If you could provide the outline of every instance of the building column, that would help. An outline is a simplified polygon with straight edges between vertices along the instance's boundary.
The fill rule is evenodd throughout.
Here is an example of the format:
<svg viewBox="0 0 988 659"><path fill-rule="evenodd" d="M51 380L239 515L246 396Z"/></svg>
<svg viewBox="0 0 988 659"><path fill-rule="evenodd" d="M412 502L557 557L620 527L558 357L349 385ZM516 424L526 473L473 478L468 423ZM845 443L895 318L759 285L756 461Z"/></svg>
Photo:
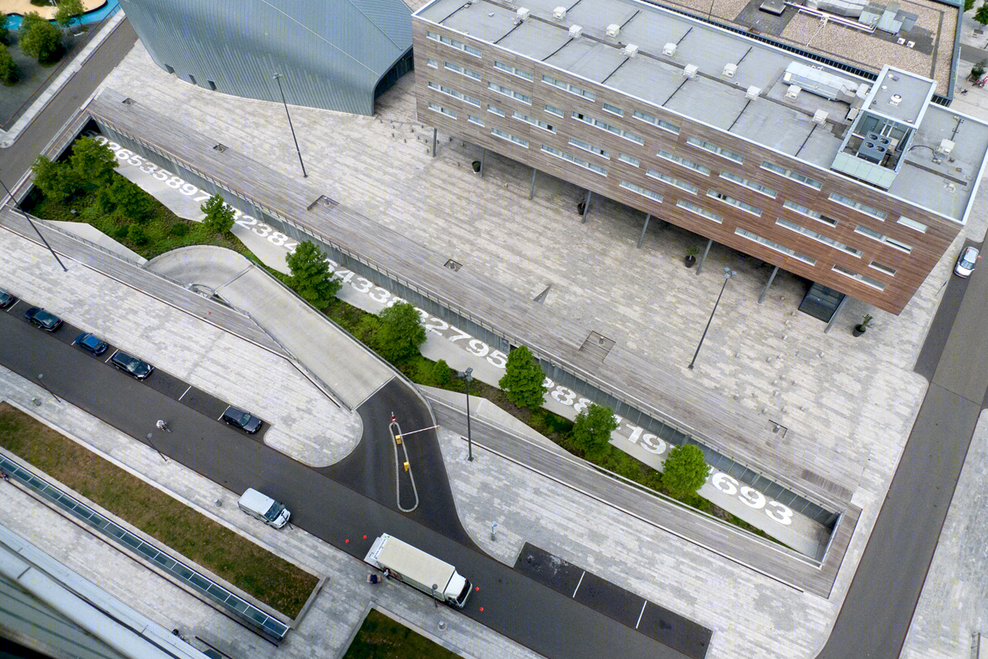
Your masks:
<svg viewBox="0 0 988 659"><path fill-rule="evenodd" d="M529 201L533 199L536 179L537 172L538 170L533 167L532 170L532 177L529 197Z"/></svg>
<svg viewBox="0 0 988 659"><path fill-rule="evenodd" d="M758 303L761 304L765 298L767 294L769 289L773 282L776 275L779 270L779 266L775 266L758 300Z"/></svg>
<svg viewBox="0 0 988 659"><path fill-rule="evenodd" d="M587 189L585 198L582 203L581 218L581 223L586 223L592 195L591 191Z"/></svg>
<svg viewBox="0 0 988 659"><path fill-rule="evenodd" d="M433 129L432 145L431 156L434 158L437 152L437 128Z"/></svg>
<svg viewBox="0 0 988 659"><path fill-rule="evenodd" d="M838 305L833 314L824 331L825 334L828 333L836 321L838 316L847 302L850 298L850 296L846 295L845 296Z"/></svg>
<svg viewBox="0 0 988 659"><path fill-rule="evenodd" d="M486 155L487 152L486 148L482 148L481 163L480 169L479 173L481 178L483 178L485 165Z"/></svg>
<svg viewBox="0 0 988 659"><path fill-rule="evenodd" d="M651 215L647 213L641 234L637 246L638 249L641 249L642 247L646 231L650 221Z"/></svg>
<svg viewBox="0 0 988 659"><path fill-rule="evenodd" d="M713 242L712 239L708 239L708 241L701 258L697 266L696 273L698 277L701 271Z"/></svg>

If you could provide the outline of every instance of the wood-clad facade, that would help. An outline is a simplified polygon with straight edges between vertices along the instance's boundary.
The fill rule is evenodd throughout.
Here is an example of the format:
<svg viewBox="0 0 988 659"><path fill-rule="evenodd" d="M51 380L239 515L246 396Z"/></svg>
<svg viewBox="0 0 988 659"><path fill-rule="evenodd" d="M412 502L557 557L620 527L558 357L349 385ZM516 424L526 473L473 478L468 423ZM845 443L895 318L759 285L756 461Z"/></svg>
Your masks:
<svg viewBox="0 0 988 659"><path fill-rule="evenodd" d="M867 185L614 90L415 16L413 23L418 118L423 123L708 238L898 315L954 240L963 225ZM817 129L834 130L833 118ZM778 102L761 96L754 103Z"/></svg>

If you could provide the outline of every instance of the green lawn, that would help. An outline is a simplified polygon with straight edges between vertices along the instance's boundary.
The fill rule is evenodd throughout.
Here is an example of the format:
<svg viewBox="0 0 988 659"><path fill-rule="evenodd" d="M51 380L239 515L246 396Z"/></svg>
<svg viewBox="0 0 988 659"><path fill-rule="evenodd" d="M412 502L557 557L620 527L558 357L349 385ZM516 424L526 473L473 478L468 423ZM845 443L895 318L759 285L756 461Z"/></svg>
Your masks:
<svg viewBox="0 0 988 659"><path fill-rule="evenodd" d="M343 659L455 659L459 656L407 628L372 608L368 614Z"/></svg>
<svg viewBox="0 0 988 659"><path fill-rule="evenodd" d="M252 596L292 618L297 616L318 582L317 577L278 557L100 457L94 453L6 403L0 402L0 445L137 528L233 584Z"/></svg>

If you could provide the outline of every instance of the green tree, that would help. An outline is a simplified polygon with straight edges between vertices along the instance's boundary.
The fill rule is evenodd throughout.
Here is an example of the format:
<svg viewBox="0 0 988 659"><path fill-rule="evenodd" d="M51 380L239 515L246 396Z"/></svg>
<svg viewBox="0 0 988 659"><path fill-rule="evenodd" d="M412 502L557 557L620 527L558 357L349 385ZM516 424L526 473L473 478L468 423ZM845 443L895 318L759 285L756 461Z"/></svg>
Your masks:
<svg viewBox="0 0 988 659"><path fill-rule="evenodd" d="M100 188L107 188L113 185L115 179L113 173L118 164L116 157L106 144L101 144L91 137L84 137L75 141L69 163L76 179L80 182L80 186L90 191Z"/></svg>
<svg viewBox="0 0 988 659"><path fill-rule="evenodd" d="M233 227L235 214L233 208L225 204L223 199L219 194L215 194L201 205L200 209L206 216L203 221L206 228L213 232L223 234L229 232Z"/></svg>
<svg viewBox="0 0 988 659"><path fill-rule="evenodd" d="M116 213L138 223L145 221L154 207L153 198L136 185L124 177L117 177L107 191L108 200L116 207Z"/></svg>
<svg viewBox="0 0 988 659"><path fill-rule="evenodd" d="M452 382L452 370L444 360L440 359L434 363L432 370L433 379L439 387L448 387Z"/></svg>
<svg viewBox="0 0 988 659"><path fill-rule="evenodd" d="M702 452L696 445L676 445L669 453L663 465L662 480L663 485L673 497L681 499L695 494L704 483L709 475L710 468L706 463Z"/></svg>
<svg viewBox="0 0 988 659"><path fill-rule="evenodd" d="M409 358L418 352L418 348L426 339L426 332L419 312L412 304L402 301L385 308L379 314L381 323L376 336L380 352L390 361L395 362Z"/></svg>
<svg viewBox="0 0 988 659"><path fill-rule="evenodd" d="M0 83L6 86L12 86L19 80L17 65L9 51L0 38Z"/></svg>
<svg viewBox="0 0 988 659"><path fill-rule="evenodd" d="M79 18L84 12L81 0L59 0L57 6L55 17L56 22L63 28L67 28L71 24L73 20Z"/></svg>
<svg viewBox="0 0 988 659"><path fill-rule="evenodd" d="M128 239L136 245L141 246L147 243L148 239L147 234L143 226L136 222L129 225L127 232Z"/></svg>
<svg viewBox="0 0 988 659"><path fill-rule="evenodd" d="M52 24L33 11L23 17L20 32L20 47L23 53L31 57L36 57L41 65L54 63L60 58L62 53L61 36L59 30Z"/></svg>
<svg viewBox="0 0 988 659"><path fill-rule="evenodd" d="M618 423L610 407L591 404L577 415L571 434L571 438L575 446L584 452L585 457L589 460L595 461L601 458L606 452L612 432L618 428Z"/></svg>
<svg viewBox="0 0 988 659"><path fill-rule="evenodd" d="M976 11L973 17L975 21L979 23L983 26L988 25L988 4L983 3Z"/></svg>
<svg viewBox="0 0 988 659"><path fill-rule="evenodd" d="M290 285L301 297L320 310L326 308L334 298L342 285L341 281L331 275L325 255L316 244L310 241L301 241L293 253L286 255L286 261L291 273Z"/></svg>
<svg viewBox="0 0 988 659"><path fill-rule="evenodd" d="M43 194L45 198L57 203L60 203L74 194L79 188L78 181L70 167L62 163L54 162L44 155L38 155L31 167L35 176L34 184Z"/></svg>
<svg viewBox="0 0 988 659"><path fill-rule="evenodd" d="M534 410L540 408L547 389L544 384L545 376L529 349L525 346L521 346L510 351L505 366L505 375L499 380L499 385L509 400L519 406Z"/></svg>
<svg viewBox="0 0 988 659"><path fill-rule="evenodd" d="M0 44L9 45L10 41L8 21L8 16L4 12L0 11Z"/></svg>

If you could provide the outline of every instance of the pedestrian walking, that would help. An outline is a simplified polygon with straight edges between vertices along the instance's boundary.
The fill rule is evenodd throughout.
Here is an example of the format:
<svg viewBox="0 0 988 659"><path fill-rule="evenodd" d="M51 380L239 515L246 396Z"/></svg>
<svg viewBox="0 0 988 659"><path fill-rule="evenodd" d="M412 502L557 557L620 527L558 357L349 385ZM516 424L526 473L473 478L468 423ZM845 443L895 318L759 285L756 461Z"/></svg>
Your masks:
<svg viewBox="0 0 988 659"><path fill-rule="evenodd" d="M167 425L167 423L163 420L159 419L156 423L156 427L160 430L166 431L167 432L171 432Z"/></svg>

